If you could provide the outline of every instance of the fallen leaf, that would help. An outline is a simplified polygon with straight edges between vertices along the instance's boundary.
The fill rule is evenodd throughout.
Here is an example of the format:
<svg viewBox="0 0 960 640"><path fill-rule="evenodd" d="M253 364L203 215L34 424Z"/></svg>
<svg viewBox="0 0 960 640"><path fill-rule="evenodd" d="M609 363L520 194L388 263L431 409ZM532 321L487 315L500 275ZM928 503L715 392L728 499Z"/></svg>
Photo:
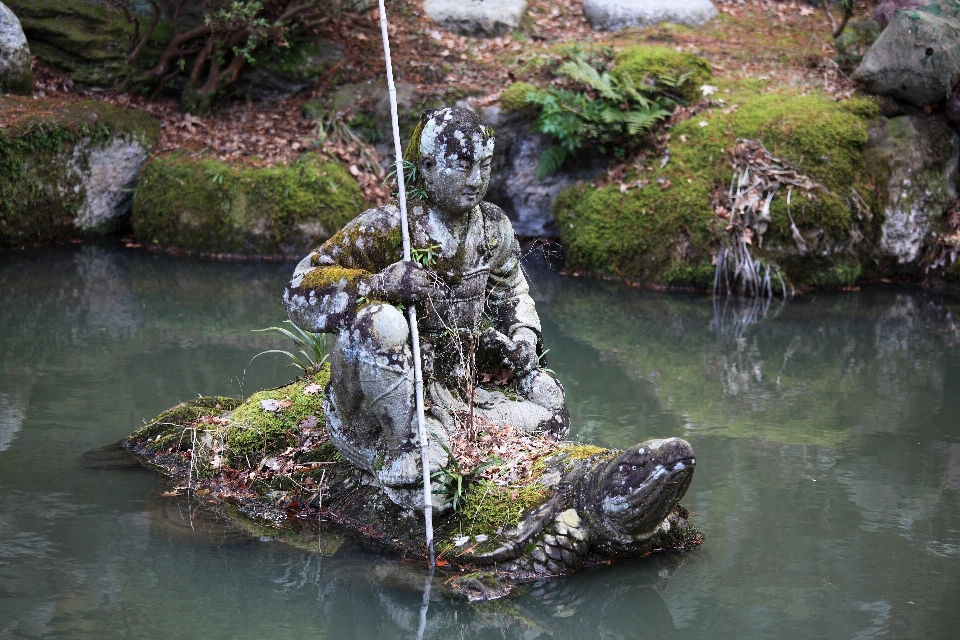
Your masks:
<svg viewBox="0 0 960 640"><path fill-rule="evenodd" d="M307 395L312 395L319 394L323 388L319 385L315 383L311 383L303 389L303 393Z"/></svg>
<svg viewBox="0 0 960 640"><path fill-rule="evenodd" d="M814 9L811 7L801 7L799 12L801 16L808 16L814 13Z"/></svg>
<svg viewBox="0 0 960 640"><path fill-rule="evenodd" d="M261 401L261 408L266 411L271 412L275 412L279 411L282 407L282 403L275 399L267 399Z"/></svg>
<svg viewBox="0 0 960 640"><path fill-rule="evenodd" d="M706 121L700 121L698 124L700 128L706 127L710 124Z"/></svg>

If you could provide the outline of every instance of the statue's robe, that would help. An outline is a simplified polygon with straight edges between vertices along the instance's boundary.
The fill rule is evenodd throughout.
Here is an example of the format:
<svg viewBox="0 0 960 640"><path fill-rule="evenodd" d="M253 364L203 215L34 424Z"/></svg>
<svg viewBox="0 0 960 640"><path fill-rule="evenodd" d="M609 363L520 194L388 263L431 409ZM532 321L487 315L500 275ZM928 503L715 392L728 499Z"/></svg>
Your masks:
<svg viewBox="0 0 960 640"><path fill-rule="evenodd" d="M299 263L283 295L290 319L306 331L336 334L326 416L332 441L346 459L375 475L387 489L416 483L415 453L419 447L415 419L412 355L405 315L387 301L377 300L371 282L375 274L403 258L399 208L391 204L366 211ZM427 298L417 302L424 375L427 385L428 429L433 435L431 461L446 462L444 447L469 418L468 377L474 372L478 381L506 379L503 355L485 347L478 336L489 327L511 338L522 327L536 334L540 353L541 325L520 264L520 248L509 220L497 206L484 202L470 211L463 238L451 256L438 249L445 244L434 237L445 230L431 232L430 218L419 205L410 209L411 245L436 278ZM540 368L531 375L509 381L504 390L489 384L476 386L473 398L474 417L482 423L510 424L520 432L543 432L559 439L569 430L569 415L563 403L563 389L553 375Z"/></svg>

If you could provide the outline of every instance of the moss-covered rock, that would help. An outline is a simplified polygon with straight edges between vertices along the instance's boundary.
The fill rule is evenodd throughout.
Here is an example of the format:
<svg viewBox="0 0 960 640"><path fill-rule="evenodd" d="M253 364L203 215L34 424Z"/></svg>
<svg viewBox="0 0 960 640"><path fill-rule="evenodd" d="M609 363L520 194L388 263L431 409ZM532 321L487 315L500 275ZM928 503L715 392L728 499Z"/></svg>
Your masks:
<svg viewBox="0 0 960 640"><path fill-rule="evenodd" d="M614 74L630 74L636 86L650 86L669 94L677 95L689 103L695 102L700 96L700 87L711 78L711 67L706 60L692 53L682 52L666 47L644 45L628 47L617 53Z"/></svg>
<svg viewBox="0 0 960 640"><path fill-rule="evenodd" d="M93 3L86 0L11 0L8 5L19 19L26 35L32 53L39 59L71 77L74 81L96 86L113 86L129 75L125 62L136 29L120 10L110 8L104 3ZM146 68L153 64L172 37L172 27L161 21L152 35L139 60Z"/></svg>
<svg viewBox="0 0 960 640"><path fill-rule="evenodd" d="M0 216L0 245L17 245L55 240L80 235L100 234L116 227L130 210L130 194L138 173L159 133L159 124L144 112L90 101L66 102L9 97L0 99Z"/></svg>
<svg viewBox="0 0 960 640"><path fill-rule="evenodd" d="M304 535L303 543L319 519L380 549L422 557L424 526L417 512L394 503L373 477L348 463L331 442L325 424L323 388L329 383L330 365L324 363L319 372L278 388L259 392L244 401L219 397L193 399L166 411L120 443L148 465L186 483L177 490L193 491L215 503L236 505L227 512L230 518L246 517ZM689 485L695 462L688 444L676 438L648 441L625 451L554 441L540 452L527 477L507 483L468 476L456 485L462 494L459 509L438 509L433 518L437 552L451 570L484 568L492 572L484 579L508 578L535 578L565 573L612 558L641 557L654 550L690 548L704 539L690 523L688 512L676 503ZM643 475L657 481L637 484ZM616 527L615 542L610 536L610 526Z"/></svg>
<svg viewBox="0 0 960 640"><path fill-rule="evenodd" d="M942 116L917 113L891 118L880 117L870 126L870 141L865 153L874 183L883 200L883 220L875 256L888 270L919 275L925 247L929 244L930 235L951 200L957 196L959 137Z"/></svg>
<svg viewBox="0 0 960 640"><path fill-rule="evenodd" d="M624 179L626 185L645 178L645 185L622 192L619 183L597 189L585 184L563 192L554 205L554 214L570 267L640 279L646 282L704 288L711 280L713 258L725 233L726 221L713 214L715 192L728 190L733 173L729 155L738 139L759 139L773 155L788 161L825 188L813 199L795 198L788 213L786 189L779 190L771 204L771 222L761 245L750 250L780 265L796 284L812 283L823 269L832 269L839 263L856 266L859 253L877 233L882 201L863 153L868 141L868 125L878 114L875 102L859 97L839 103L819 94L803 95L787 90L767 92L742 87L725 96L726 104L674 125L671 134L668 163L653 162L653 172ZM791 217L812 250L800 251L791 233ZM855 201L870 211L859 211Z"/></svg>
<svg viewBox="0 0 960 640"><path fill-rule="evenodd" d="M294 255L329 237L363 209L364 203L358 183L341 165L314 154L307 154L288 166L280 165L265 168L231 165L215 159L194 157L184 151L155 158L144 167L134 200L132 222L135 234L140 242L201 252Z"/></svg>

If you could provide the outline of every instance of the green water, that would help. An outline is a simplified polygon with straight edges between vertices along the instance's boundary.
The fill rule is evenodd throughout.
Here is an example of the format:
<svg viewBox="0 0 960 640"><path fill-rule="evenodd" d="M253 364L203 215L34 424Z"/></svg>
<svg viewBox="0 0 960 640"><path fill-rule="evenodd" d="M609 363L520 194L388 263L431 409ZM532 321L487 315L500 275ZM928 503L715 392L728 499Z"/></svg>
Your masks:
<svg viewBox="0 0 960 640"><path fill-rule="evenodd" d="M248 363L253 354L285 343L252 331L284 320L279 295L293 265L218 264L177 260L107 247L78 247L0 254L0 638L417 638L622 638L952 638L960 631L960 302L906 288L870 288L858 293L820 293L762 309L716 308L708 297L656 293L531 271L550 364L566 384L576 439L621 448L651 437L683 435L697 451L698 469L685 501L707 538L703 546L685 556L660 556L598 568L523 589L516 597L479 608L433 596L420 629L423 576L416 568L352 547L328 557L245 534L191 505L160 496L166 485L148 470L92 468L81 464L82 453L119 439L162 410L195 394L248 394L290 379L279 358Z"/></svg>

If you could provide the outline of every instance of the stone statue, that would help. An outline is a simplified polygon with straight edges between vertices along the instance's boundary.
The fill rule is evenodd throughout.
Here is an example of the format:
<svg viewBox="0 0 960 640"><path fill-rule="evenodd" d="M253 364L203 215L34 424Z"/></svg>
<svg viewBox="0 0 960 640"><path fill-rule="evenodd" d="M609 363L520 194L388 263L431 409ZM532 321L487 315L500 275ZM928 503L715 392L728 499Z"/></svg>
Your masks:
<svg viewBox="0 0 960 640"><path fill-rule="evenodd" d="M540 323L520 263L520 249L509 221L498 207L482 201L489 182L495 133L474 114L457 108L425 112L407 151L411 201L409 223L415 261L403 262L399 210L391 204L366 211L299 264L283 295L290 319L303 330L336 334L331 363L283 387L263 391L244 401L223 397L197 398L168 410L121 442L145 464L187 482L183 489L206 491L210 501L230 500L240 515L324 537L334 529L403 555L424 555L420 458L415 412L413 359L405 308L417 304L427 398L430 469L449 479L433 499L435 538L459 598L490 599L505 594L511 581L558 575L615 558L639 558L655 550L691 548L704 540L679 502L691 483L697 461L689 444L678 438L648 440L623 451L563 441L570 423L561 383L543 365ZM467 483L450 484L453 449L475 471L496 462L522 473L510 479L490 467L498 481L471 476ZM485 449L468 461L470 447L500 438L498 453L529 445L536 449L506 462ZM239 449L252 441L258 452L253 461ZM285 425L268 437L267 423ZM509 466L525 459L530 466Z"/></svg>
<svg viewBox="0 0 960 640"><path fill-rule="evenodd" d="M291 320L306 331L336 334L326 412L329 437L346 460L373 475L392 501L412 507L422 500L416 486L421 477L410 333L403 307L417 304L428 409L427 424L432 465L445 463L451 439L468 420L511 426L520 433L542 433L561 440L570 427L562 386L552 373L542 368L541 326L520 265L520 248L509 220L498 206L482 201L489 183L495 133L470 111L449 108L425 112L406 153L412 185L408 185L410 235L415 261L403 261L399 209L394 203L368 210L300 262L283 296ZM501 388L474 383L492 379L501 381Z"/></svg>

